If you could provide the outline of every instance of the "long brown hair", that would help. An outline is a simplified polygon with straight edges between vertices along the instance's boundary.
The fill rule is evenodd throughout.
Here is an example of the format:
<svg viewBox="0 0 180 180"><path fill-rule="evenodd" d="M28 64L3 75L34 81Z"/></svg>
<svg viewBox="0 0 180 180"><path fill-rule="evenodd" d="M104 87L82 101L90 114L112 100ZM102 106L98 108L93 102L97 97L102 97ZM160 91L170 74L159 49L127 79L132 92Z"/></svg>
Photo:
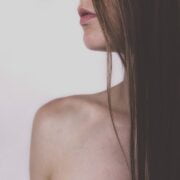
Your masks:
<svg viewBox="0 0 180 180"><path fill-rule="evenodd" d="M93 0L93 5L106 40L106 44L108 68L108 81L107 85L109 108L112 121L113 122L112 112L111 107L110 86L112 67L112 51L117 52L122 61L128 76L129 90L131 126L130 154L131 162L131 174L133 180L174 180L180 179L180 13L179 15L180 4L180 0ZM116 131L117 138L118 136Z"/></svg>

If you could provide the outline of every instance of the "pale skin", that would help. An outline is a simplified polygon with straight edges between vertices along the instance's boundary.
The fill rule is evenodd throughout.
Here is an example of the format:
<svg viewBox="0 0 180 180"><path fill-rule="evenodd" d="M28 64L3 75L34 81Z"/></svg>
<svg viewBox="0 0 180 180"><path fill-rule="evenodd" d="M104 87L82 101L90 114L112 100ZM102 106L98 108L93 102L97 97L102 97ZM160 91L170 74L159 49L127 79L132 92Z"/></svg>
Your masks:
<svg viewBox="0 0 180 180"><path fill-rule="evenodd" d="M79 95L58 98L47 103L38 109L34 118L31 140L30 155L30 180L122 180L130 180L130 173L122 152L114 132L108 109L107 98L107 91L103 91L95 94ZM124 81L111 88L112 108L116 127L118 131L118 135L120 139L128 161L130 165L129 154L129 140L130 124L128 100L128 88L127 77L125 74ZM84 31L83 41L87 48L97 51L105 51L105 41L97 18L93 18L87 25L82 27ZM80 5L94 12L92 0L81 0Z"/></svg>

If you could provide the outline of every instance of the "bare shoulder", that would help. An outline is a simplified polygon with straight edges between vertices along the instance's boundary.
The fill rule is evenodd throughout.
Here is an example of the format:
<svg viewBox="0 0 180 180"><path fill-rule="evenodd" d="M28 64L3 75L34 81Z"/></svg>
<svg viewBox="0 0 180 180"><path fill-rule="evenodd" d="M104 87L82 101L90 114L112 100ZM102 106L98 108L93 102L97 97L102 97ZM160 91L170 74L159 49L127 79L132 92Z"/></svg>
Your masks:
<svg viewBox="0 0 180 180"><path fill-rule="evenodd" d="M39 108L34 117L32 131L31 139L30 160L30 180L48 180L52 175L58 163L58 167L63 163L65 155L73 145L73 143L77 142L82 133L81 132L89 128L92 124L96 123L96 120L101 116L103 108L90 97L92 96L80 95L76 95L74 96L64 97L55 99L50 101Z"/></svg>
<svg viewBox="0 0 180 180"><path fill-rule="evenodd" d="M72 120L74 120L70 117L74 117L76 120L80 120L82 116L90 115L96 113L97 116L99 111L100 112L104 110L102 109L105 108L94 99L92 95L73 95L75 96L71 96L59 98L52 100L41 106L37 111L35 115L34 121L37 121L37 123L42 123L47 121L52 123L56 122L57 123L66 123L63 121L67 121L68 117L69 118Z"/></svg>

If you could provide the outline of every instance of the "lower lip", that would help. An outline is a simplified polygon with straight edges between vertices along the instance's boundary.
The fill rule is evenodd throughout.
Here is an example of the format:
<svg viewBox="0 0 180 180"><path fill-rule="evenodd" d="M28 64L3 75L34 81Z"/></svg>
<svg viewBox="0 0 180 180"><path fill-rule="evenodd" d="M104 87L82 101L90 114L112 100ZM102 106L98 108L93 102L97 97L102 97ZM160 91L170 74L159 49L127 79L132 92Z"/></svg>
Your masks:
<svg viewBox="0 0 180 180"><path fill-rule="evenodd" d="M80 24L82 25L86 24L92 19L96 17L96 15L94 14L87 14L89 15L82 16L80 20Z"/></svg>

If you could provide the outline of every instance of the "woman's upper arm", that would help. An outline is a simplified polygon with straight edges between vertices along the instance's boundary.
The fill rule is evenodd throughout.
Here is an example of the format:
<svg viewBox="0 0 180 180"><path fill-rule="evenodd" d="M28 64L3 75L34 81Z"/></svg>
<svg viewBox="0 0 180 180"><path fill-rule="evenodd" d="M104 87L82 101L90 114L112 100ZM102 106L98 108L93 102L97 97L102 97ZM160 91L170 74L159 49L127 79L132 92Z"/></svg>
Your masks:
<svg viewBox="0 0 180 180"><path fill-rule="evenodd" d="M50 134L47 132L49 131L47 125L48 127L48 122L43 116L44 113L41 108L36 114L34 119L33 122L31 135L30 154L30 180L48 180L50 175L50 168L51 158L50 153L51 155L50 145L51 147L50 140Z"/></svg>
<svg viewBox="0 0 180 180"><path fill-rule="evenodd" d="M51 178L51 174L53 173L53 169L56 165L57 160L59 162L60 160L62 147L61 149L61 143L60 143L62 138L60 134L61 134L61 124L57 121L57 117L56 113L52 112L51 107L52 106L47 105L45 106L40 108L36 113L33 122L32 130L31 134L30 155L30 161L29 165L30 175L30 180L50 180Z"/></svg>
<svg viewBox="0 0 180 180"><path fill-rule="evenodd" d="M76 104L78 100L75 98L61 98L56 100L51 101L43 106L36 112L35 117L33 122L31 138L30 155L30 180L53 180L53 177L58 175L58 180L61 175L61 170L64 169L63 165L66 160L66 155L70 146L71 147L73 140L73 134L77 133L76 129L77 125L76 117L79 111Z"/></svg>

